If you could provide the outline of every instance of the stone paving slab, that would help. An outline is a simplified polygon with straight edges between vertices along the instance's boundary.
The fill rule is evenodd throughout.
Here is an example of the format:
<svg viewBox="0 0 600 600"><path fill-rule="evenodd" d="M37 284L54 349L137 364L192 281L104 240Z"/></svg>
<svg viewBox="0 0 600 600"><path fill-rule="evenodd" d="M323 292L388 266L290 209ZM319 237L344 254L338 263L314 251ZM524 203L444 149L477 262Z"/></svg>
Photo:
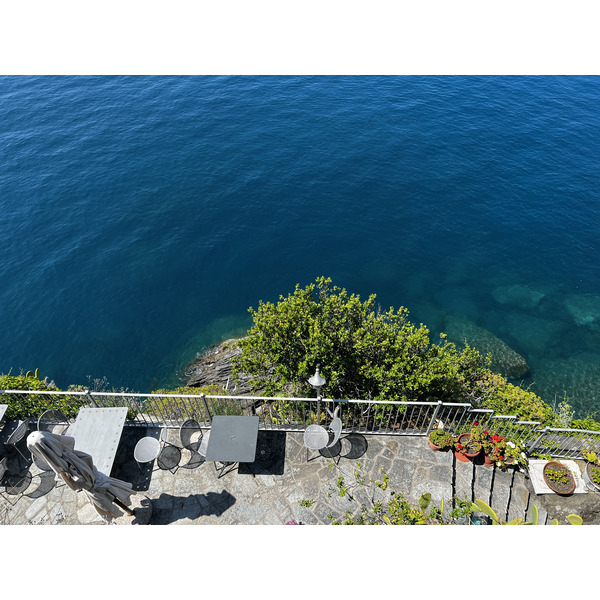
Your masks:
<svg viewBox="0 0 600 600"><path fill-rule="evenodd" d="M351 498L366 499L366 492L352 487L356 471L369 481L382 480L382 467L389 477L389 491L384 493L371 486L385 500L391 490L399 492L414 506L423 493L430 492L435 506L444 500L445 507L451 507L453 495L472 500L479 498L490 504L502 519L531 518L531 504L539 506L541 523L576 511L572 502L563 511L560 499L542 498L535 494L526 473L511 471L503 472L495 467L457 462L452 452L435 452L430 449L426 438L414 436L362 436L358 433L342 437L342 457L333 461L316 454L316 458L307 462L302 433L277 433L283 458L262 453L264 461L256 465L256 476L243 464L219 479L213 463L207 461L194 469L179 468L175 473L159 469L154 463L139 467L132 457L136 440L147 434L147 429L125 428L112 476L131 482L140 495L149 499L151 507L150 525L225 524L279 525L292 521L305 524L330 524L332 515L340 518L347 511L357 508ZM63 484L38 498L34 497L39 481L37 466L29 465L33 480L23 496L12 498L13 505L1 499L0 522L8 524L60 525L65 524L105 525L83 493L77 493ZM347 497L341 498L330 491L341 474L352 491ZM587 511L593 522L600 522L600 506ZM313 501L310 507L300 506L302 500ZM270 432L264 432L263 442L268 444ZM598 503L599 495L590 495L591 501ZM175 443L175 432L170 432Z"/></svg>

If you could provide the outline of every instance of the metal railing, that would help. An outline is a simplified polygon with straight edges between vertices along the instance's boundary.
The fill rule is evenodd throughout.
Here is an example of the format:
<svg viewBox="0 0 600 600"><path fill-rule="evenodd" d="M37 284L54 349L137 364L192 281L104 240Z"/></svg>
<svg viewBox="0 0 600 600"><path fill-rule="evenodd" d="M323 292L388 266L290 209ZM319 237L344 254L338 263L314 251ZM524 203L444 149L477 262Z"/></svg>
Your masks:
<svg viewBox="0 0 600 600"><path fill-rule="evenodd" d="M120 392L68 391L0 390L0 402L9 402L6 418L16 418L8 399L13 395L19 395L19 410L28 412L27 416L37 418L47 409L60 409L73 420L81 406L104 407L128 407L128 426L158 426L177 427L187 419L194 419L207 428L215 415L259 415L261 429L272 430L304 431L308 425L329 420L337 408L345 433L427 436L435 425L441 422L446 430L457 434L469 428L475 420L480 422L484 428L517 441L531 454L535 452L565 458L582 458L582 449L600 452L600 431L572 429L544 428L537 421L520 421L515 415L496 415L492 409L474 408L468 403L420 402L352 400L305 398L219 395L148 394Z"/></svg>

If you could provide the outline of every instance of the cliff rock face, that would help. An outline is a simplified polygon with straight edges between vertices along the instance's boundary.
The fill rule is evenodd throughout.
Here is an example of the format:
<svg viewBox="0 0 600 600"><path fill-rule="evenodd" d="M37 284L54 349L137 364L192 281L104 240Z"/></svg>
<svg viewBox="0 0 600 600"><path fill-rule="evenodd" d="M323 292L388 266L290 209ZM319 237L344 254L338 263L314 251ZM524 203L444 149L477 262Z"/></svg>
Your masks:
<svg viewBox="0 0 600 600"><path fill-rule="evenodd" d="M236 339L229 339L212 347L191 363L185 371L188 377L187 386L194 387L201 387L213 384L219 385L231 393L237 395L250 394L252 390L249 381L249 377L242 375L239 383L233 382L231 359L242 352L234 346Z"/></svg>
<svg viewBox="0 0 600 600"><path fill-rule="evenodd" d="M446 332L450 341L454 342L458 346L464 344L465 338L469 345L477 349L483 355L492 354L491 369L509 378L518 378L523 376L529 371L529 367L523 357L511 348L504 342L489 331L480 327L465 317L457 315L451 315L446 320Z"/></svg>

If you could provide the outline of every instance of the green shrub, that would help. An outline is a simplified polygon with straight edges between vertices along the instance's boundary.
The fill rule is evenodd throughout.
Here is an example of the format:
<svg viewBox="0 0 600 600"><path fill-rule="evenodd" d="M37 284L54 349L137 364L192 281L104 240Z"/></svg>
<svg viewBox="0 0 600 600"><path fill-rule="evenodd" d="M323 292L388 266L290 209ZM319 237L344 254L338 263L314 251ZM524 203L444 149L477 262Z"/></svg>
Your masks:
<svg viewBox="0 0 600 600"><path fill-rule="evenodd" d="M69 418L75 417L80 407L83 403L68 397L38 394L33 393L24 395L18 394L0 394L0 403L9 405L5 414L5 419L14 419L37 418L44 412L51 409L59 409ZM46 391L57 391L58 389L53 383L49 383L44 380L39 380L36 375L37 371L16 376L9 374L0 375L0 390L17 390Z"/></svg>
<svg viewBox="0 0 600 600"><path fill-rule="evenodd" d="M327 380L327 396L337 398L381 400L429 400L433 398L450 401L461 401L468 394L482 367L482 358L476 350L470 348L460 351L444 338L439 345L430 344L428 329L422 324L417 327L408 321L408 312L404 307L383 312L377 304L375 294L363 302L358 295L349 295L344 289L331 285L331 279L322 277L303 289L297 285L294 293L285 298L281 296L277 304L260 301L257 310L250 308L254 323L247 336L237 342L242 353L233 359L233 377L244 373L252 376L255 389L265 389L268 395L291 389L290 395L305 396L315 394L307 382L320 362L323 366L322 373Z"/></svg>

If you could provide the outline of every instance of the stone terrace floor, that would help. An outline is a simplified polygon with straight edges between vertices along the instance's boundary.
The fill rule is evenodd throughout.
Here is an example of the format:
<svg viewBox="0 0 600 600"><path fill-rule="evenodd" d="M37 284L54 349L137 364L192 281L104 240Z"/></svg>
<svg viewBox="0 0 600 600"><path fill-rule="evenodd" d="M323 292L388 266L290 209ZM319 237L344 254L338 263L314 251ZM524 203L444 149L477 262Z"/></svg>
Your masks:
<svg viewBox="0 0 600 600"><path fill-rule="evenodd" d="M540 510L540 522L544 523L556 517L564 524L566 515L580 510L583 501L586 514L593 515L592 522L599 522L600 495L587 494L565 498L536 495L527 474L512 470L504 472L494 467L457 462L451 452L433 452L425 437L343 434L340 463L335 464L317 453L312 453L308 462L302 433L260 431L253 476L245 465L241 465L219 479L212 462L206 462L193 469L180 468L174 473L159 469L154 462L140 469L133 458L133 449L138 439L149 433L158 436L158 430L125 427L111 476L133 483L138 506L151 505L150 525L244 524L279 525L292 521L309 525L330 523L329 514L340 516L348 509L357 510L352 500L328 493L339 474L345 475L347 483L353 481L353 472L360 462L362 475L373 480L381 480L381 468L385 469L390 479L389 489L402 493L414 506L423 493L430 492L435 505L444 499L447 508L454 494L467 499L481 498L492 506L501 518L530 517L531 505L536 504ZM105 524L83 494L75 492L64 485L54 487L46 493L41 493L39 471L35 465L20 464L34 476L24 494L0 499L0 523L22 525ZM300 506L299 500L315 500L310 508ZM132 521L119 519L112 524ZM173 442L177 432L172 430Z"/></svg>

